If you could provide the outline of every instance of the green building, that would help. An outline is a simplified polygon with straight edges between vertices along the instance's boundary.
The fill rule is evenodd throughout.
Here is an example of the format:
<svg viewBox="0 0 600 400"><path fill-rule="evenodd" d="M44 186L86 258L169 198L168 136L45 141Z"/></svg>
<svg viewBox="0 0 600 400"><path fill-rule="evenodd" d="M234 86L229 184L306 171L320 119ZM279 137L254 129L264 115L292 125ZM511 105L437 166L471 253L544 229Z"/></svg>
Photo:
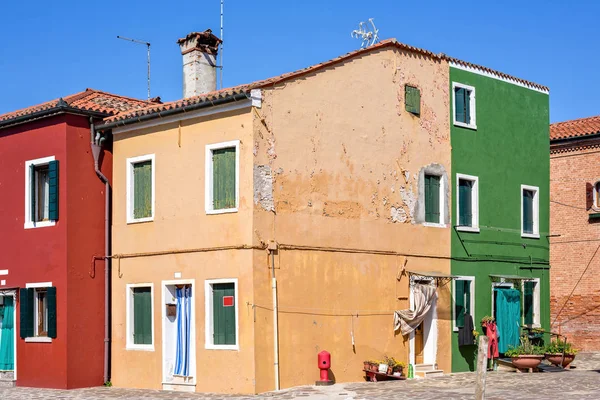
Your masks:
<svg viewBox="0 0 600 400"><path fill-rule="evenodd" d="M499 351L503 351L509 344L518 343L519 333L523 326L549 328L550 303L549 298L549 92L545 87L456 60L450 60L452 176L452 211L451 265L452 275L459 277L452 281L453 304L452 311L452 372L475 370L476 345L459 345L459 330L464 329L465 313L471 314L475 330L482 332L481 321L484 316L492 316L496 318L500 335Z"/></svg>

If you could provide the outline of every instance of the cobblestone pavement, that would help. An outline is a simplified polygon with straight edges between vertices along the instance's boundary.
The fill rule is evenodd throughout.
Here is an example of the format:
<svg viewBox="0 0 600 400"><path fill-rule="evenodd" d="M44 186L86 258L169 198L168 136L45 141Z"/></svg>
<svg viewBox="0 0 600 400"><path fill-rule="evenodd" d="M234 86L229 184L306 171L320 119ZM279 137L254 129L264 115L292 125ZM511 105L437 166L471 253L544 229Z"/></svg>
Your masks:
<svg viewBox="0 0 600 400"><path fill-rule="evenodd" d="M45 399L55 400L62 399L195 399L216 400L295 399L306 398L318 400L327 399L353 400L372 399L473 399L475 387L475 373L462 373L424 380L414 380L371 383L367 382L339 384L328 387L305 386L256 396L237 396L213 394L189 394L160 391L113 388L94 388L75 390L57 390L26 388L0 388L0 399L6 400ZM486 390L486 400L531 398L550 399L558 398L565 399L600 399L600 354L588 355L582 354L577 357L576 369L564 371L528 374L505 372L488 372Z"/></svg>

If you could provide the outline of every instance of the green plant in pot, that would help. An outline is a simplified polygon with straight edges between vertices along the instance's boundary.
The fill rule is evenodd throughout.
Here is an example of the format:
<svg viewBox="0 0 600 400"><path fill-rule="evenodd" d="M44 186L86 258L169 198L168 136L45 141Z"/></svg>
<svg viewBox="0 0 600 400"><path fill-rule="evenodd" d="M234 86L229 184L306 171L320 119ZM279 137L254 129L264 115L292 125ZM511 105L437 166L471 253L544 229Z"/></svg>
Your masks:
<svg viewBox="0 0 600 400"><path fill-rule="evenodd" d="M557 338L545 347L545 357L551 364L565 368L574 360L578 350L572 347L572 344L558 338Z"/></svg>
<svg viewBox="0 0 600 400"><path fill-rule="evenodd" d="M505 352L505 356L510 357L513 365L517 368L522 369L536 368L544 358L544 348L542 347L533 345L526 334L520 338L520 345L516 347L511 347Z"/></svg>

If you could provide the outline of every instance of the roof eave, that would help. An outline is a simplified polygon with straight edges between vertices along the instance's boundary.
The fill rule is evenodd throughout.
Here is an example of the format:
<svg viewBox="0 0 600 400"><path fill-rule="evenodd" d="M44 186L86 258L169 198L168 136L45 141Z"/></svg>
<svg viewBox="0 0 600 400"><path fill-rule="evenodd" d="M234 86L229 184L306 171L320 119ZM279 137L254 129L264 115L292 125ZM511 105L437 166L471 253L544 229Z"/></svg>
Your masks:
<svg viewBox="0 0 600 400"><path fill-rule="evenodd" d="M0 129L4 129L10 127L45 118L61 114L66 114L66 113L85 116L90 116L100 118L106 118L109 114L100 112L84 110L63 105L60 105L12 118L0 121Z"/></svg>
<svg viewBox="0 0 600 400"><path fill-rule="evenodd" d="M550 139L551 146L552 145L558 145L567 143L571 143L581 141L585 141L600 138L600 132L595 132L595 133L579 135L578 136L574 136L563 138Z"/></svg>

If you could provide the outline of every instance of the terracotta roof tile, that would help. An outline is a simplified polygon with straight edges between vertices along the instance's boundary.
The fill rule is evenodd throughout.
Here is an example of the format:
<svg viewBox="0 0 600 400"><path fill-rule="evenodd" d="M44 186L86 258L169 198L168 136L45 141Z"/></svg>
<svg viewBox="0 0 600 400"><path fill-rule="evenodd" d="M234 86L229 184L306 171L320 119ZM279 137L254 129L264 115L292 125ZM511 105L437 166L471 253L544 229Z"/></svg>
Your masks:
<svg viewBox="0 0 600 400"><path fill-rule="evenodd" d="M93 89L87 89L84 91L61 98L70 108L84 111L95 112L110 115L142 108L147 107L151 102L117 95ZM56 99L47 102L19 110L0 115L0 122L4 122L19 117L30 115L37 112L53 108L58 106L61 99Z"/></svg>
<svg viewBox="0 0 600 400"><path fill-rule="evenodd" d="M146 115L174 109L182 108L190 105L213 101L217 99L243 93L249 94L252 89L263 88L305 75L342 62L354 57L386 47L394 47L402 50L420 54L434 59L447 61L482 70L486 72L506 79L515 81L527 86L548 92L547 87L502 73L488 68L469 63L447 56L442 53L436 54L430 51L401 43L394 39L386 39L372 46L350 52L330 60L302 69L270 78L234 87L228 88L189 98L152 106L141 109L132 110L108 117L104 120L105 124L137 118Z"/></svg>
<svg viewBox="0 0 600 400"><path fill-rule="evenodd" d="M567 139L587 136L600 133L600 116L589 117L556 123L550 125L550 139L553 140Z"/></svg>

